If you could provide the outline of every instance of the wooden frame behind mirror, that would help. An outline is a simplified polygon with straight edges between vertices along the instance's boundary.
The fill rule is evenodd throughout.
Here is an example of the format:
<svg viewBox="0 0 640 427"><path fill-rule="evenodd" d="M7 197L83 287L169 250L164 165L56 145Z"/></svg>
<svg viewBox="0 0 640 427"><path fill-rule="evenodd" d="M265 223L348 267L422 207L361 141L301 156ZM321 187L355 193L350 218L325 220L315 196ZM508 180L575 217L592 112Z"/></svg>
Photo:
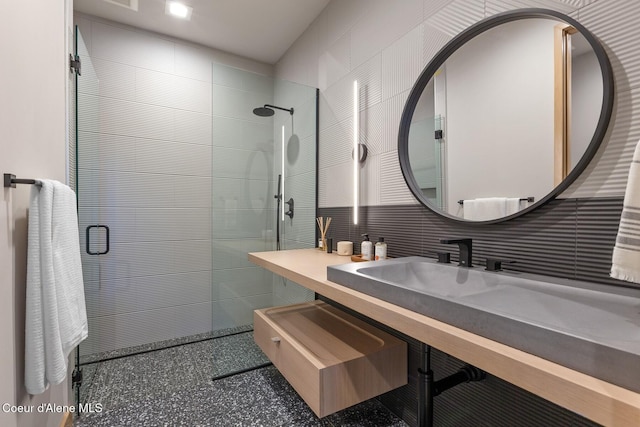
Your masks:
<svg viewBox="0 0 640 427"><path fill-rule="evenodd" d="M570 171L571 147L571 86L572 63L571 46L571 35L578 33L576 28L567 24L556 25L554 32L554 185L559 185L566 177Z"/></svg>

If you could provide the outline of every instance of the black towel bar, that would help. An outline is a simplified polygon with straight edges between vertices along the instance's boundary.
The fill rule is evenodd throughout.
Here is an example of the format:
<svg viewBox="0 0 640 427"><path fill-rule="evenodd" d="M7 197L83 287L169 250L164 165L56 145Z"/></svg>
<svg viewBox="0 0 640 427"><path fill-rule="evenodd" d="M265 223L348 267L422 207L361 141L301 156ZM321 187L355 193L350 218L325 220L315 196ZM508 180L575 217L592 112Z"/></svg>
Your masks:
<svg viewBox="0 0 640 427"><path fill-rule="evenodd" d="M533 203L535 200L536 199L532 196L528 197L518 199L521 201L525 201L529 203ZM458 200L458 204L462 205L464 204L464 200Z"/></svg>
<svg viewBox="0 0 640 427"><path fill-rule="evenodd" d="M16 184L21 184L42 185L41 181L33 179L18 179L15 175L6 173L4 175L4 188L16 188Z"/></svg>

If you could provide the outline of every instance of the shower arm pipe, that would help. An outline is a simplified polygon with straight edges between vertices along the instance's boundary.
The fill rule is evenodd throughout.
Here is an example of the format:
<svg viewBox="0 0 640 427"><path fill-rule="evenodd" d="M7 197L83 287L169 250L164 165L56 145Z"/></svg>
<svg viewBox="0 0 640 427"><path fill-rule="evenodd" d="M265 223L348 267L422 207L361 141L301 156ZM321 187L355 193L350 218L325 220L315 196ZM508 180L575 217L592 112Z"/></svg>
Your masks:
<svg viewBox="0 0 640 427"><path fill-rule="evenodd" d="M265 104L264 107L279 109L279 110L286 111L290 113L290 115L293 115L294 113L294 109L293 107L289 109L273 105L269 104Z"/></svg>

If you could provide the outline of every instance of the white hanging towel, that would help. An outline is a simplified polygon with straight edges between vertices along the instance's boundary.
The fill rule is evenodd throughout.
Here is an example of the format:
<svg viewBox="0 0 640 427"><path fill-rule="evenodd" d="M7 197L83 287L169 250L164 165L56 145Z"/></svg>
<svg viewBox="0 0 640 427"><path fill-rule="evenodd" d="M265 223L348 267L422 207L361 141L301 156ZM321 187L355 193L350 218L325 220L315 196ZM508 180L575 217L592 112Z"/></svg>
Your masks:
<svg viewBox="0 0 640 427"><path fill-rule="evenodd" d="M75 193L67 186L57 181L41 180L43 186L32 185L29 214L26 311L25 334L25 385L29 394L39 394L45 391L49 385L61 383L66 376L68 355L88 334L79 240Z"/></svg>
<svg viewBox="0 0 640 427"><path fill-rule="evenodd" d="M640 283L640 141L636 147L630 168L620 223L612 257L612 266L610 275L614 278L631 282Z"/></svg>
<svg viewBox="0 0 640 427"><path fill-rule="evenodd" d="M463 213L464 219L479 221L491 220L506 216L507 202L507 198L503 197L495 197L493 198L480 198L468 200L464 200L463 205Z"/></svg>
<svg viewBox="0 0 640 427"><path fill-rule="evenodd" d="M520 211L521 207L521 202L520 198L507 198L506 201L506 207L505 211L506 215L511 215L516 213Z"/></svg>

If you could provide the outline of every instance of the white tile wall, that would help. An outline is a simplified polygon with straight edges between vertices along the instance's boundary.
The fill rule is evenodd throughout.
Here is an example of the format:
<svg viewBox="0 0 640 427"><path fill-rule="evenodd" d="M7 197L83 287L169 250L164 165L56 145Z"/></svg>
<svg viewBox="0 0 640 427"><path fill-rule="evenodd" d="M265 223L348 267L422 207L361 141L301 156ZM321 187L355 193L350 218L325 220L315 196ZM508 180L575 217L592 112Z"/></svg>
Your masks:
<svg viewBox="0 0 640 427"><path fill-rule="evenodd" d="M315 188L315 171L304 173L304 174L292 175L287 178L285 192L285 199L287 200L291 197L293 197L295 201L295 212L297 216L297 209L302 208L315 209L315 192L309 190Z"/></svg>
<svg viewBox="0 0 640 427"><path fill-rule="evenodd" d="M350 117L339 123L320 131L320 139L325 142L320 144L319 151L319 160L321 167L328 167L347 162L351 160L351 153L353 146L353 118Z"/></svg>
<svg viewBox="0 0 640 427"><path fill-rule="evenodd" d="M110 227L110 241L116 243L132 243L136 241L136 229L137 223L136 218L137 214L136 209L127 207L116 207L112 206L104 207L97 208L89 208L96 211L97 221L92 224L118 224ZM97 236L101 236L101 233L97 233ZM89 217L94 216L93 212Z"/></svg>
<svg viewBox="0 0 640 427"><path fill-rule="evenodd" d="M360 170L360 182L367 184L359 186L359 204L362 206L375 206L380 204L380 196L381 192L380 188L383 175L381 172L381 154L372 154L367 159L364 165Z"/></svg>
<svg viewBox="0 0 640 427"><path fill-rule="evenodd" d="M168 307L179 305L193 304L211 300L211 271L206 271L195 272L117 279L98 281L86 281L85 288L88 310L96 316L109 316Z"/></svg>
<svg viewBox="0 0 640 427"><path fill-rule="evenodd" d="M262 151L258 150L254 151L229 148L216 147L213 158L213 168L216 177L224 178L253 179L262 179L266 180L272 178L273 168L272 164L273 158L272 154L266 151Z"/></svg>
<svg viewBox="0 0 640 427"><path fill-rule="evenodd" d="M122 28L118 26L105 24L97 21L92 21L91 48L90 54L92 58L104 59L146 69L169 73L175 73L175 44L167 40L145 33Z"/></svg>
<svg viewBox="0 0 640 427"><path fill-rule="evenodd" d="M352 69L368 61L396 40L422 22L423 10L423 0L402 0L393 2L392 6L386 0L373 0L368 2L363 15L351 26L352 52Z"/></svg>
<svg viewBox="0 0 640 427"><path fill-rule="evenodd" d="M361 137L360 142L366 144L369 155L377 155L384 151L383 148L383 132L385 107L384 103L380 102L371 107L360 111L359 130Z"/></svg>
<svg viewBox="0 0 640 427"><path fill-rule="evenodd" d="M573 12L581 6L582 0L502 0L488 0L486 6L486 12L487 16L513 9L522 8L529 8L533 7L557 10L566 14L569 14Z"/></svg>
<svg viewBox="0 0 640 427"><path fill-rule="evenodd" d="M452 0L424 0L423 9L423 14L424 20L435 14L441 9L449 4Z"/></svg>
<svg viewBox="0 0 640 427"><path fill-rule="evenodd" d="M79 81L79 160L80 225L83 230L91 224L108 224L111 231L111 252L99 257L82 254L89 310L90 338L80 347L83 355L205 332L215 328L251 323L251 308L271 304L272 277L247 262L247 251L270 249L264 236L266 224L256 212L265 212L272 202L266 199L273 170L272 124L251 114L253 108L273 99L273 78L219 64L220 60L252 70L269 69L262 64L88 16L76 16L81 32L80 52L83 57L83 74ZM221 174L237 180L216 178L217 197L223 199L243 194L239 215L223 216L227 203L213 205L212 166L218 168ZM216 284L216 300L224 299L229 313L215 315L221 324L213 324L212 260L217 258L226 269L224 279ZM216 226L226 227L234 220L240 233L249 239L238 241L230 228L212 238ZM104 249L104 231L92 232L92 249ZM247 177L266 181L248 181L249 185L232 185ZM250 150L267 153L255 157ZM214 145L221 150L214 154Z"/></svg>
<svg viewBox="0 0 640 427"><path fill-rule="evenodd" d="M213 290L213 300L226 300L243 297L267 294L271 292L272 283L265 279L270 279L270 274L262 268L256 266L244 268L234 269L214 270L213 275L213 279L215 284Z"/></svg>
<svg viewBox="0 0 640 427"><path fill-rule="evenodd" d="M285 243L285 248L289 249L291 247L288 246L290 242L303 243L307 245L305 247L315 247L315 228L311 228L311 224L315 224L315 208L301 207L296 206L293 221L286 216L284 222L281 226L282 234L281 239L284 239L288 243Z"/></svg>
<svg viewBox="0 0 640 427"><path fill-rule="evenodd" d="M213 257L216 261L213 266L214 270L230 268L238 268L255 266L247 258L247 252L271 250L275 249L274 245L271 243L271 239L266 239L262 238L252 239L224 239L214 237L212 244Z"/></svg>
<svg viewBox="0 0 640 427"><path fill-rule="evenodd" d="M274 276L273 283L274 281L273 304L276 306L293 304L305 301L313 300L315 297L314 293L310 290L290 281L285 279L280 276ZM285 248L290 249L305 248L306 246L295 247L291 244Z"/></svg>
<svg viewBox="0 0 640 427"><path fill-rule="evenodd" d="M386 205L405 204L417 204L416 200L410 192L407 187L401 172L397 152L391 152L383 153L380 157L380 204Z"/></svg>
<svg viewBox="0 0 640 427"><path fill-rule="evenodd" d="M205 82L211 83L212 79L212 70L211 59L205 49L200 46L196 46L180 43L174 43L175 61L175 75Z"/></svg>
<svg viewBox="0 0 640 427"><path fill-rule="evenodd" d="M319 58L319 72L321 80L320 86L327 87L344 77L351 71L351 59L350 55L351 51L351 42L350 33L346 33L327 49Z"/></svg>
<svg viewBox="0 0 640 427"><path fill-rule="evenodd" d="M295 176L312 172L315 173L316 149L316 137L314 132L314 134L304 138L299 138L298 141L292 140L287 141L287 145L286 149L285 158L288 176ZM315 185L308 188L310 189L314 189Z"/></svg>
<svg viewBox="0 0 640 427"><path fill-rule="evenodd" d="M270 288L269 292L261 295L254 295L241 298L235 298L217 301L214 301L212 305L213 319L213 323L216 327L225 328L229 328L242 325L252 324L253 320L253 310L269 307L273 306L273 296Z"/></svg>
<svg viewBox="0 0 640 427"><path fill-rule="evenodd" d="M423 42L423 63L425 67L429 62L438 52L452 37L444 32L432 26L428 21L423 24L423 33L424 37Z"/></svg>
<svg viewBox="0 0 640 427"><path fill-rule="evenodd" d="M204 303L190 304L122 314L92 318L89 324L89 335L87 339L81 346L81 354L90 354L155 342L182 336L207 332L211 330L212 320L212 310L210 301Z"/></svg>
<svg viewBox="0 0 640 427"><path fill-rule="evenodd" d="M174 110L174 135L175 141L195 144L208 145L212 145L212 132L211 115L182 110Z"/></svg>
<svg viewBox="0 0 640 427"><path fill-rule="evenodd" d="M323 12L325 21L324 36L328 44L332 44L350 30L354 22L358 21L367 11L368 7L368 0L354 0L345 2L335 1L330 2Z"/></svg>
<svg viewBox="0 0 640 427"><path fill-rule="evenodd" d="M351 206L353 201L352 190L352 163L347 162L336 165L326 167L322 165L318 172L319 176L319 207L326 207Z"/></svg>
<svg viewBox="0 0 640 427"><path fill-rule="evenodd" d="M193 144L169 142L138 138L136 141L135 151L136 171L142 173L197 176L204 177L211 176L211 146Z"/></svg>
<svg viewBox="0 0 640 427"><path fill-rule="evenodd" d="M103 95L124 100L135 101L136 95L136 68L132 66L111 61L102 60L86 56L81 58L83 66L81 78L78 79L78 86L79 92L94 95Z"/></svg>
<svg viewBox="0 0 640 427"><path fill-rule="evenodd" d="M360 198L383 204L416 202L406 188L397 160L397 136L401 113L410 87L417 74L450 39L469 26L496 13L517 8L537 7L553 9L576 17L602 41L613 65L616 84L615 114L600 152L583 175L562 197L603 197L623 195L633 150L640 137L638 100L640 81L640 63L636 46L640 41L640 27L634 24L640 19L640 2L629 0L612 1L596 0L433 0L389 2L385 1L334 1L330 3L313 25L315 45L303 35L277 64L276 74L290 80L318 85L320 89L320 207L350 206L350 150L342 149L348 133L339 131L341 126L348 124L352 116L351 82L366 75L373 78L373 96L367 99L367 107L371 109L381 102L384 107L370 115L381 123L382 131L380 138L380 125L364 126L362 139L370 142L375 152L380 145L379 175L371 175L366 194ZM318 80L308 83L309 72L300 67L299 62L309 60L309 55L319 46L319 51L310 60L318 72ZM347 39L351 39L350 52L343 49ZM348 57L350 68L345 67ZM377 98L376 89L382 93Z"/></svg>
<svg viewBox="0 0 640 427"><path fill-rule="evenodd" d="M423 58L424 25L419 25L390 46L384 49L382 53L382 96L385 100L399 93L411 88L422 70L426 64Z"/></svg>
<svg viewBox="0 0 640 427"><path fill-rule="evenodd" d="M432 27L437 29L451 37L455 36L471 25L479 21L485 17L485 1L481 0L454 0L424 21Z"/></svg>
<svg viewBox="0 0 640 427"><path fill-rule="evenodd" d="M273 125L273 119L265 118L263 122L246 121L235 118L213 116L213 143L215 147L222 147L249 150L261 149L268 152L273 150L273 137L272 133Z"/></svg>
<svg viewBox="0 0 640 427"><path fill-rule="evenodd" d="M384 100L385 113L383 123L383 129L382 152L386 152L397 151L398 139L398 130L404 106L409 94L409 91L405 91L385 101Z"/></svg>
<svg viewBox="0 0 640 427"><path fill-rule="evenodd" d="M174 177L171 178L174 190L175 206L178 207L205 208L211 207L212 199L211 188L211 178L207 177L182 176L177 179Z"/></svg>
<svg viewBox="0 0 640 427"><path fill-rule="evenodd" d="M77 138L83 143L78 146L78 159L80 167L86 169L120 171L130 171L135 170L135 160L136 138L123 135L113 135L101 133L87 132L80 131Z"/></svg>

